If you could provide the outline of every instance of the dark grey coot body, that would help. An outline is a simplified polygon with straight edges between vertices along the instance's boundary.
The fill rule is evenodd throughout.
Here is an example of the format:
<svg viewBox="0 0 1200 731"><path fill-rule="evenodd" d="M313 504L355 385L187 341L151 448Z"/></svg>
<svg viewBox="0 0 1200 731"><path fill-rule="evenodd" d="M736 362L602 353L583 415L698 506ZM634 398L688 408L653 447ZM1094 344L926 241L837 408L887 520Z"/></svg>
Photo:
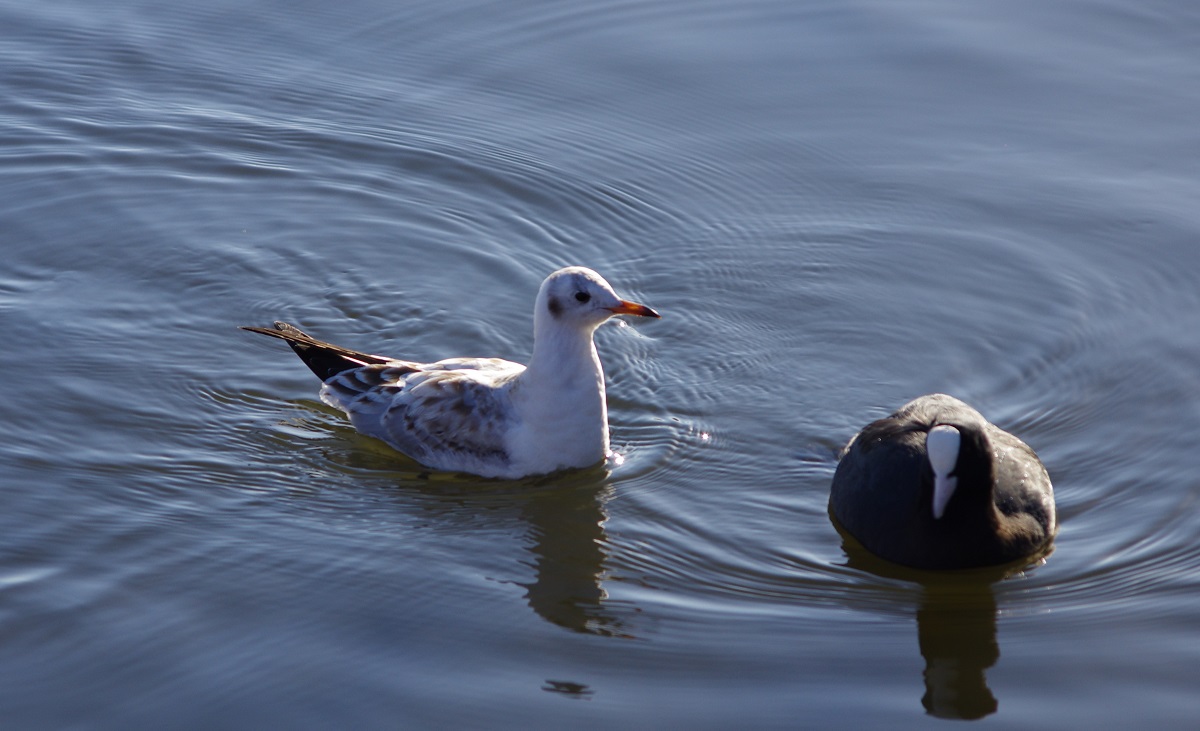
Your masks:
<svg viewBox="0 0 1200 731"><path fill-rule="evenodd" d="M946 394L933 394L917 398L889 416L869 424L845 447L831 488L830 511L840 526L871 552L893 562L921 569L959 569L1003 564L1036 554L1052 542L1057 528L1053 491L1048 474L1033 450L1016 437L995 426L969 405ZM926 447L930 431L936 427L957 446L957 455L952 448L933 448L934 462L943 461L939 499L935 500L935 471Z"/></svg>

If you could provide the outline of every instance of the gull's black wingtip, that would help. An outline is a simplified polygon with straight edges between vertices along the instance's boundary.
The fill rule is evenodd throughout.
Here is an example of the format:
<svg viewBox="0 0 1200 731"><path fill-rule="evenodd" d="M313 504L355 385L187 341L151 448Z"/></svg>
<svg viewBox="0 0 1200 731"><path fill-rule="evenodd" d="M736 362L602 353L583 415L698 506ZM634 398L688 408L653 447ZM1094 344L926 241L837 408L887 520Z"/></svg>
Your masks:
<svg viewBox="0 0 1200 731"><path fill-rule="evenodd" d="M342 372L370 365L384 364L393 361L389 358L364 353L340 347L314 338L293 325L280 321L274 321L274 329L254 326L238 326L244 330L281 339L285 341L317 377L324 381Z"/></svg>
<svg viewBox="0 0 1200 731"><path fill-rule="evenodd" d="M283 321L273 321L273 328L269 328L256 326L239 326L240 329L276 337L284 337L284 335L290 335L305 338L311 338L308 335L295 326Z"/></svg>

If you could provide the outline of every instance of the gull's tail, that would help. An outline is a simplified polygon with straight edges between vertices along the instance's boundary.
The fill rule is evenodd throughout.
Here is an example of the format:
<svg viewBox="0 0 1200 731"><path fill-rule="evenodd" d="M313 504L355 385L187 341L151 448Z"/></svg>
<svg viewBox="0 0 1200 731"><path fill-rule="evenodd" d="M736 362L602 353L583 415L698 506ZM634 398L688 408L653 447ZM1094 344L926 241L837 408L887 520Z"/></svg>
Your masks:
<svg viewBox="0 0 1200 731"><path fill-rule="evenodd" d="M285 340L293 350L317 377L324 381L342 372L371 365L378 365L396 362L396 360L382 356L368 354L348 349L315 339L294 326L284 322L276 321L273 329L269 328L242 326L241 329Z"/></svg>

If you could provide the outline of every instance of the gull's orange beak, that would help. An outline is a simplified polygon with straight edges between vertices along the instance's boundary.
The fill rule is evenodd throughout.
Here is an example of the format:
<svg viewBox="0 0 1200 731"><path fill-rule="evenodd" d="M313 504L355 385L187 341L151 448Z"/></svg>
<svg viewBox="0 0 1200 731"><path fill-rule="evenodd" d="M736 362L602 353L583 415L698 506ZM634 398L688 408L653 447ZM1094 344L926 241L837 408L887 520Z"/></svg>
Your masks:
<svg viewBox="0 0 1200 731"><path fill-rule="evenodd" d="M662 318L659 314L647 306L629 301L622 300L618 305L609 309L615 314L624 314L655 318Z"/></svg>

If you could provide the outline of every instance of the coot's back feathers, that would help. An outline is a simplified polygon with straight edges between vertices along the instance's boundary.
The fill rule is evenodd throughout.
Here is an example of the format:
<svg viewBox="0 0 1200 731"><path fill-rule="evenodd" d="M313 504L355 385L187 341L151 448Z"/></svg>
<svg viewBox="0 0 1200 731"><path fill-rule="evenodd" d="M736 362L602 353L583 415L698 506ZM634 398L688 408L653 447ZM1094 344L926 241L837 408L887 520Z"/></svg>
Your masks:
<svg viewBox="0 0 1200 731"><path fill-rule="evenodd" d="M897 563L925 569L955 569L1008 563L1036 553L1050 544L1057 529L1052 487L1046 470L1031 448L1012 435L996 427L966 403L941 393L919 397L889 416L869 424L845 447L831 488L830 509L838 524L874 554ZM927 447L928 432L941 425L958 434L957 453L949 459L954 468L939 477L931 464ZM940 482L944 500L939 511L935 495L935 482Z"/></svg>

